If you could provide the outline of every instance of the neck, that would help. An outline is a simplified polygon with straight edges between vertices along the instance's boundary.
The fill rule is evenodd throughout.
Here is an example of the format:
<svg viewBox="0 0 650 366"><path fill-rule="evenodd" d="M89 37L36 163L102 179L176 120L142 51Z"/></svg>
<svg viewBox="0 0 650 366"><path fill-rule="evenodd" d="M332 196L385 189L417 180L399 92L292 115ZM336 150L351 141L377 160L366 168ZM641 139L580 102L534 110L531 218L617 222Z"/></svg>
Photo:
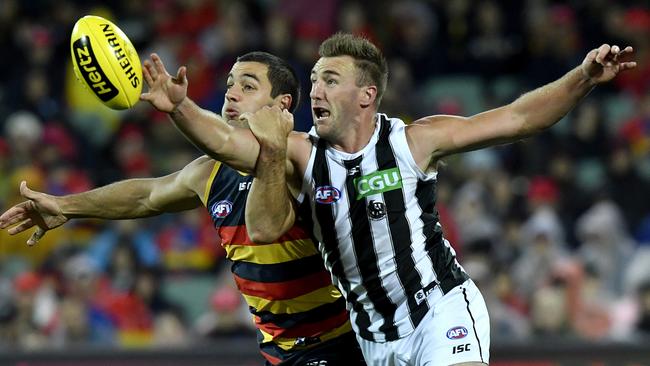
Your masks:
<svg viewBox="0 0 650 366"><path fill-rule="evenodd" d="M369 142L375 130L376 120L376 115L373 111L372 113L364 114L357 116L354 120L350 121L350 126L338 140L339 141L330 141L331 146L336 149L348 153L355 153L363 149Z"/></svg>

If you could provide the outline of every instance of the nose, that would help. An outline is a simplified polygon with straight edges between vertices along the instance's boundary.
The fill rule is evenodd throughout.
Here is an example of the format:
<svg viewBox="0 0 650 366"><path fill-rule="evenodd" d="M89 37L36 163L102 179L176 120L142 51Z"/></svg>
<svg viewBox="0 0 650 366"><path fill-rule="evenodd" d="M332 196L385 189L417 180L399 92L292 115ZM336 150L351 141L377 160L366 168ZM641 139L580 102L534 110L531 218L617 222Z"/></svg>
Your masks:
<svg viewBox="0 0 650 366"><path fill-rule="evenodd" d="M231 102L236 102L240 100L240 95L235 92L234 89L236 88L231 87L226 90L225 99Z"/></svg>
<svg viewBox="0 0 650 366"><path fill-rule="evenodd" d="M312 86L310 92L310 99L315 100L319 100L323 99L323 92L322 83L319 81L314 81L316 82L312 82Z"/></svg>

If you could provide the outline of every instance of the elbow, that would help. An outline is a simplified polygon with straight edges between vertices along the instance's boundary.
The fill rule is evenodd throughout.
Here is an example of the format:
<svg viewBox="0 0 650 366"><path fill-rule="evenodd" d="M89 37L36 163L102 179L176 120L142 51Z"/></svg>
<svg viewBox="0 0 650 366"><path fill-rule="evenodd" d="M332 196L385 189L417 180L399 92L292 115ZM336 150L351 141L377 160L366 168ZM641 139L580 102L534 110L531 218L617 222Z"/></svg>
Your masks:
<svg viewBox="0 0 650 366"><path fill-rule="evenodd" d="M267 244L274 243L282 234L273 230L269 230L265 228L252 228L247 226L247 232L250 240L255 243L262 244Z"/></svg>

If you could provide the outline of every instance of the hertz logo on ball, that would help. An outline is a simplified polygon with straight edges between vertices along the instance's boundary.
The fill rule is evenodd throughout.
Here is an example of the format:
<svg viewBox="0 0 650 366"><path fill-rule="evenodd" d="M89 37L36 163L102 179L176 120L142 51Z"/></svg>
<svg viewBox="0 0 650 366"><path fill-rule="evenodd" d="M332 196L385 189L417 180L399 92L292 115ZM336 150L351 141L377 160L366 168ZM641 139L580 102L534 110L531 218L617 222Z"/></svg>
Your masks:
<svg viewBox="0 0 650 366"><path fill-rule="evenodd" d="M114 109L126 109L132 107L139 99L142 87L142 71L139 57L128 37L116 26L106 19L96 16L85 16L77 21L72 32L71 43L72 58L75 74L80 81L89 89L107 106Z"/></svg>

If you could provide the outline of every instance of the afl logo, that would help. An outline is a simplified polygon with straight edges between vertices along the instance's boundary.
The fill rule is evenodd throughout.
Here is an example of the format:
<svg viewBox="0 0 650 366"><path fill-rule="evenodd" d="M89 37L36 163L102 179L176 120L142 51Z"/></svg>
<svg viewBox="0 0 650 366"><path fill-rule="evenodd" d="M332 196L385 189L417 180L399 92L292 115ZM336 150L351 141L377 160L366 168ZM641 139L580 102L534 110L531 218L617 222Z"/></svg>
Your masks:
<svg viewBox="0 0 650 366"><path fill-rule="evenodd" d="M316 188L315 193L315 201L321 204L330 204L334 203L339 200L341 196L341 192L337 188L330 186L322 186Z"/></svg>
<svg viewBox="0 0 650 366"><path fill-rule="evenodd" d="M212 206L212 213L213 217L219 218L223 218L227 216L231 213L232 209L232 205L231 201L223 200L216 203Z"/></svg>
<svg viewBox="0 0 650 366"><path fill-rule="evenodd" d="M457 326L448 330L446 334L447 338L452 340L457 339L461 339L467 336L468 332L466 328L461 326Z"/></svg>

